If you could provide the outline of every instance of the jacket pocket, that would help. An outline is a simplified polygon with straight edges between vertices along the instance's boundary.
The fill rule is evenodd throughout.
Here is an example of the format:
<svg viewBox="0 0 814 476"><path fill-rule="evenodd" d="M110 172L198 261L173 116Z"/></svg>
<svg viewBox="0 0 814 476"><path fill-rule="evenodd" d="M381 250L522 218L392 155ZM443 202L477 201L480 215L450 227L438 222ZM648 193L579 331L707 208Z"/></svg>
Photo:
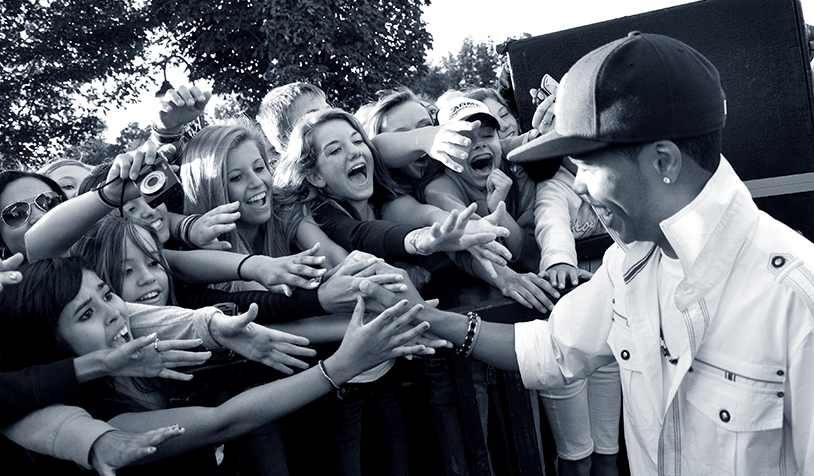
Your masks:
<svg viewBox="0 0 814 476"><path fill-rule="evenodd" d="M626 318L614 311L613 322L608 338L608 343L620 368L620 378L623 390L624 400L624 413L626 421L633 425L640 427L652 427L655 423L655 416L651 410L653 406L648 389L649 385L644 376L644 356L636 344L635 338L629 326Z"/></svg>
<svg viewBox="0 0 814 476"><path fill-rule="evenodd" d="M777 370L771 367L757 368L753 366L748 371L704 360L696 359L693 363L691 372L687 374L685 389L687 401L721 428L730 431L757 431L781 428L783 423L783 415L785 375L779 375Z"/></svg>
<svg viewBox="0 0 814 476"><path fill-rule="evenodd" d="M779 374L777 369L746 364L748 369L696 359L682 384L686 402L682 414L683 436L681 440L681 450L684 474L725 474L756 475L783 474L781 461L784 453L784 401L785 377Z"/></svg>

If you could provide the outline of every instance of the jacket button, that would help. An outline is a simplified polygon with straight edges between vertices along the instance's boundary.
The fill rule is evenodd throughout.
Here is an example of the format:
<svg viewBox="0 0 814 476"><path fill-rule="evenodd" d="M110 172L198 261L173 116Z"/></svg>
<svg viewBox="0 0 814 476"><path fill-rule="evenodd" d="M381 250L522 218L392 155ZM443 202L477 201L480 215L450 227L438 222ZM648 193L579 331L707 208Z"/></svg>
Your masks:
<svg viewBox="0 0 814 476"><path fill-rule="evenodd" d="M693 367L689 367L688 370L688 372L693 372L694 370L694 368Z"/></svg>
<svg viewBox="0 0 814 476"><path fill-rule="evenodd" d="M719 415L720 419L725 423L729 422L731 418L729 412L725 410L720 410Z"/></svg>
<svg viewBox="0 0 814 476"><path fill-rule="evenodd" d="M776 256L773 258L771 263L773 267L778 268L783 267L785 263L785 258L781 256Z"/></svg>
<svg viewBox="0 0 814 476"><path fill-rule="evenodd" d="M784 396L784 392L780 391L782 392L778 392L777 395L779 398L783 398Z"/></svg>
<svg viewBox="0 0 814 476"><path fill-rule="evenodd" d="M628 350L622 350L620 354L620 355L623 360L627 360L630 358L630 354Z"/></svg>
<svg viewBox="0 0 814 476"><path fill-rule="evenodd" d="M786 373L782 370L778 370L777 373L778 376L782 376Z"/></svg>

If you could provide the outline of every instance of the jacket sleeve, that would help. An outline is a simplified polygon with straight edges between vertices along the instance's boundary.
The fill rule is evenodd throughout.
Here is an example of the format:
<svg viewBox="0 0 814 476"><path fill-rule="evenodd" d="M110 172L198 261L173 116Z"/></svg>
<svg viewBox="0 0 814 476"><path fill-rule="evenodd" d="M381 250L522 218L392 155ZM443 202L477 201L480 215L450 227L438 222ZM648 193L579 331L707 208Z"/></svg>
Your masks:
<svg viewBox="0 0 814 476"><path fill-rule="evenodd" d="M4 426L14 422L35 410L57 403L69 401L74 398L79 398L81 393L72 358L59 361L43 365L35 365L19 371L13 371L0 373L0 426Z"/></svg>
<svg viewBox="0 0 814 476"><path fill-rule="evenodd" d="M575 193L565 183L555 178L537 183L534 210L535 232L536 241L541 252L539 272L543 272L553 265L561 263L577 266L577 258L574 237L570 226L571 222L569 197Z"/></svg>
<svg viewBox="0 0 814 476"><path fill-rule="evenodd" d="M135 338L148 335L154 332L158 333L158 339L201 339L206 349L219 349L223 347L214 340L209 331L209 324L213 315L221 311L213 307L206 307L194 310L170 306L153 306L131 303L126 303L129 312L130 326L131 332Z"/></svg>
<svg viewBox="0 0 814 476"><path fill-rule="evenodd" d="M383 220L375 220L363 221L354 219L343 212L331 206L326 206L314 213L316 221L325 233L340 246L350 251L359 250L372 254L387 261L410 260L412 256L404 249L404 240L408 233L415 228Z"/></svg>
<svg viewBox="0 0 814 476"><path fill-rule="evenodd" d="M247 310L251 303L258 303L258 315L255 321L259 324L269 324L293 321L304 318L329 314L322 307L318 299L317 290L294 289L291 297L266 291L245 291L232 293L196 286L184 286L176 289L176 296L181 307L196 309L224 302L234 302L242 312Z"/></svg>
<svg viewBox="0 0 814 476"><path fill-rule="evenodd" d="M613 304L613 286L608 273L608 267L605 262L591 279L570 292L557 302L548 321L538 320L515 324L515 347L522 380L528 389L559 388L566 384L589 376L595 369L615 361L607 341L612 322Z"/></svg>
<svg viewBox="0 0 814 476"><path fill-rule="evenodd" d="M786 401L784 408L786 421L790 422L794 455L798 468L799 474L810 474L814 468L814 405L814 385L811 366L814 361L814 331L810 324L807 330L800 329L790 332L798 337L791 339L790 346L788 376L785 389ZM809 323L814 317L809 313ZM800 316L806 311L801 311Z"/></svg>
<svg viewBox="0 0 814 476"><path fill-rule="evenodd" d="M443 210L450 212L454 210L463 210L470 205L470 201L466 197L461 189L447 176L441 175L430 182L425 189L425 199L426 203L433 205Z"/></svg>
<svg viewBox="0 0 814 476"><path fill-rule="evenodd" d="M87 469L91 469L89 462L90 451L93 444L101 435L116 429L108 423L94 419L82 408L65 406L57 404L35 411L13 424L3 428L2 433L11 441L31 451L60 459L74 462Z"/></svg>

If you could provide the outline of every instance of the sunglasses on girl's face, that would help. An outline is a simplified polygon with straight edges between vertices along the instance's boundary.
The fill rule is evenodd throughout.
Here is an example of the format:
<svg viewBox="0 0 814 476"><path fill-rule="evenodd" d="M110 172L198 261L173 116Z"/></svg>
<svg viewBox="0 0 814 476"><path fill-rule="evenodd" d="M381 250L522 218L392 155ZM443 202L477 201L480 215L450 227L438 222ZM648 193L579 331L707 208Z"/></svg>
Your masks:
<svg viewBox="0 0 814 476"><path fill-rule="evenodd" d="M35 204L38 208L44 212L48 212L62 202L62 197L56 192L51 191L42 193L32 198L10 204L3 210L0 216L5 225L11 228L18 228L26 224L30 217L31 213L31 203Z"/></svg>

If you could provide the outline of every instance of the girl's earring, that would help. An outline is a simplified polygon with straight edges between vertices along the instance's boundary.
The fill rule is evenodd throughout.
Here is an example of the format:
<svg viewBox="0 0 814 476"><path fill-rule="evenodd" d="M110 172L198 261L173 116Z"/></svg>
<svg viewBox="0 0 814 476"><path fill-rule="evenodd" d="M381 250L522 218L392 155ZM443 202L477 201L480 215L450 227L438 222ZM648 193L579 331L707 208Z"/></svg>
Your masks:
<svg viewBox="0 0 814 476"><path fill-rule="evenodd" d="M669 184L671 183L671 179L668 177L663 177L663 181L665 184Z"/></svg>

